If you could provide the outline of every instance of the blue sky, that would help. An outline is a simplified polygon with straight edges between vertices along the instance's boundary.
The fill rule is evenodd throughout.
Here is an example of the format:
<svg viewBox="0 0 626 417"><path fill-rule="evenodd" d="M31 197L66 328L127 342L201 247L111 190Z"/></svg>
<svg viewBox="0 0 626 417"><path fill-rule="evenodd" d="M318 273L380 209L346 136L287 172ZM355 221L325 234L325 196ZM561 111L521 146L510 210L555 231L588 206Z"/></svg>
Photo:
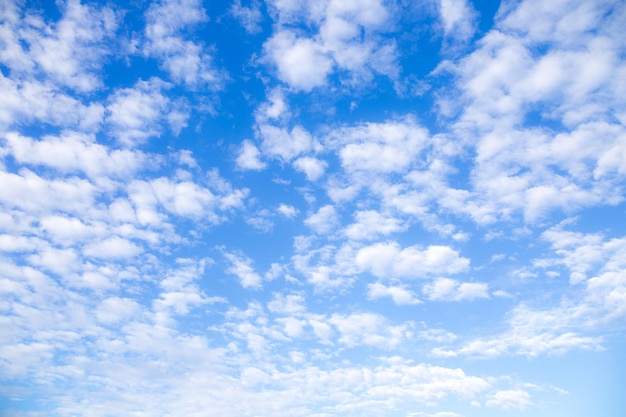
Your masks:
<svg viewBox="0 0 626 417"><path fill-rule="evenodd" d="M181 0L112 2L7 0L0 9L0 416L290 416L488 417L493 416L624 416L626 365L626 38L624 1L314 0L221 1Z"/></svg>

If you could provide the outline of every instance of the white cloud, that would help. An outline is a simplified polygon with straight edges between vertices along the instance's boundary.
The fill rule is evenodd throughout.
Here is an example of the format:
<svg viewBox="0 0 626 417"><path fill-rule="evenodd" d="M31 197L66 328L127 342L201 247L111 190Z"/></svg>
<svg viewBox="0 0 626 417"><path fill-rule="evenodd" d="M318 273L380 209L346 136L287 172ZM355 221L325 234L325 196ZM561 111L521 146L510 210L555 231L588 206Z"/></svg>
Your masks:
<svg viewBox="0 0 626 417"><path fill-rule="evenodd" d="M348 315L338 314L334 314L328 319L328 323L332 324L337 330L340 335L338 341L342 344L351 347L362 344L375 346L384 349L391 349L397 346L405 340L411 333L408 325L402 325L394 326L387 324L384 317L373 313L356 313Z"/></svg>
<svg viewBox="0 0 626 417"><path fill-rule="evenodd" d="M444 34L457 40L466 41L473 35L475 29L474 26L476 18L476 13L469 2L466 0L440 0L439 5L440 17L443 24Z"/></svg>
<svg viewBox="0 0 626 417"><path fill-rule="evenodd" d="M294 217L298 214L298 210L293 206L284 204L280 204L277 210L280 213L284 216L289 218L293 218Z"/></svg>
<svg viewBox="0 0 626 417"><path fill-rule="evenodd" d="M145 163L146 155L141 152L120 149L114 150L97 143L92 136L87 136L76 132L66 131L61 137L45 136L40 141L14 133L7 133L5 137L10 151L17 161L25 164L44 165L56 169L64 173L83 172L93 179L102 179L111 176L119 178L126 178L135 173Z"/></svg>
<svg viewBox="0 0 626 417"><path fill-rule="evenodd" d="M275 293L272 300L268 304L268 310L274 313L289 315L296 315L306 311L305 302L305 298L303 294L297 293L289 294Z"/></svg>
<svg viewBox="0 0 626 417"><path fill-rule="evenodd" d="M328 140L341 146L339 153L343 167L349 172L358 171L380 173L403 172L414 162L414 158L420 153L425 146L428 135L425 129L418 126L410 119L404 122L370 123L362 126L340 129L333 133Z"/></svg>
<svg viewBox="0 0 626 417"><path fill-rule="evenodd" d="M220 88L223 75L213 67L212 58L207 49L203 44L184 39L182 35L184 29L192 27L208 20L205 11L198 0L165 0L157 4L153 4L147 12L146 40L145 53L157 57L160 61L163 69L168 72L173 81L194 88L201 86L212 88Z"/></svg>
<svg viewBox="0 0 626 417"><path fill-rule="evenodd" d="M51 215L40 218L40 227L52 241L68 245L75 243L84 241L89 238L95 238L105 233L104 225L93 226L89 226L83 223L80 219L73 217L68 217L56 215Z"/></svg>
<svg viewBox="0 0 626 417"><path fill-rule="evenodd" d="M506 410L511 409L525 410L531 403L530 396L525 390L506 390L497 392L485 403L489 407L495 407Z"/></svg>
<svg viewBox="0 0 626 417"><path fill-rule="evenodd" d="M93 258L104 259L110 259L131 258L139 254L143 251L141 247L126 239L119 237L111 237L101 241L88 244L85 246L83 251L85 255Z"/></svg>
<svg viewBox="0 0 626 417"><path fill-rule="evenodd" d="M347 237L353 240L369 240L377 237L381 235L388 235L403 230L403 227L397 218L385 216L376 211L370 210L366 211L359 211L355 212L356 222L350 225L345 228L345 233Z"/></svg>
<svg viewBox="0 0 626 417"><path fill-rule="evenodd" d="M16 123L38 121L61 127L68 127L79 128L89 132L100 127L105 112L104 107L101 103L95 102L84 104L79 100L67 94L50 83L31 80L15 80L6 78L0 73L0 83L5 94L0 99L0 127L8 128ZM57 109L66 109L60 113Z"/></svg>
<svg viewBox="0 0 626 417"><path fill-rule="evenodd" d="M74 89L80 92L89 92L102 86L102 81L96 72L104 63L105 57L113 52L110 48L106 46L105 41L112 39L117 28L117 18L112 10L108 8L97 9L91 6L83 5L78 1L69 1L62 6L62 18L54 24L48 25L37 18L30 20L31 24L16 30L23 37L21 41L29 45L28 52L16 53L20 46L14 45L13 58L8 61L13 64L16 71L32 69L32 63L26 63L31 59L43 73L55 82Z"/></svg>
<svg viewBox="0 0 626 417"><path fill-rule="evenodd" d="M90 182L74 177L66 179L46 179L23 167L19 174L8 173L0 171L0 181L3 185L3 190L0 194L0 200L6 207L19 208L30 213L43 213L53 210L57 210L72 213L86 213L93 207L97 190Z"/></svg>
<svg viewBox="0 0 626 417"><path fill-rule="evenodd" d="M263 19L263 16L261 12L261 3L257 0L252 0L249 7L244 6L241 4L241 0L236 0L229 11L241 24L248 33L253 34L259 33L262 29L260 25Z"/></svg>
<svg viewBox="0 0 626 417"><path fill-rule="evenodd" d="M277 67L279 77L294 88L305 91L309 91L326 83L326 79L332 68L332 60L324 54L322 47L310 39L304 38L298 38L294 32L288 30L284 30L273 35L264 46L266 52Z"/></svg>
<svg viewBox="0 0 626 417"><path fill-rule="evenodd" d="M459 417L445 405L527 411L547 397L549 389L521 382L507 373L470 375L463 368L477 357L507 362L509 356L565 355L572 350L612 350L612 337L626 315L626 245L621 226L626 128L623 22L626 8L618 2L504 2L493 29L474 44L459 43L470 55L456 55L422 80L424 96L392 98L407 82L398 76L428 70L422 34L443 28L444 55L460 40L472 40L476 17L468 0L438 0L440 8L441 27L414 26L406 2L327 0L238 0L222 8L221 16L198 0L171 0L123 5L123 14L73 0L41 9L25 1L0 6L0 187L0 370L15 409L30 406L18 398L44 399L51 414L84 415L86 397L93 417L115 410L124 415L200 414L208 410L223 416L378 416L394 412L427 417ZM421 304L419 298L435 301L483 300L470 316L447 312L466 306ZM220 49L220 61L234 71L228 95L216 94L227 76L215 67L213 41ZM254 35L240 40L231 13ZM244 140L235 150L232 140L251 128L255 141ZM558 213L581 216L580 224L560 221ZM268 170L257 178L231 169ZM222 253L222 262L203 258L208 250ZM254 260L239 250L254 244ZM470 273L470 251L480 266ZM221 50L225 38L239 49ZM291 178L295 171L302 172L310 182ZM417 116L401 117L409 104ZM265 11L274 21L260 27ZM440 101L440 107L427 107L430 97ZM416 121L426 116L430 133ZM270 230L277 216L286 224ZM540 370L530 360L527 375ZM28 396L18 389L30 380ZM425 278L410 285L404 278ZM599 212L580 210L601 205ZM249 192L256 200L244 204Z"/></svg>
<svg viewBox="0 0 626 417"><path fill-rule="evenodd" d="M508 322L509 328L501 334L469 341L455 352L462 354L483 357L494 357L509 353L531 357L546 353L551 354L562 354L572 349L584 349L588 350L601 349L602 337L580 335L579 328L586 325L585 314L593 313L588 303L584 302L579 305L569 305L565 303L557 307L542 309L531 309L523 303L512 310Z"/></svg>
<svg viewBox="0 0 626 417"><path fill-rule="evenodd" d="M300 157L293 162L293 165L296 170L304 173L309 181L316 181L320 179L324 174L327 164L326 162L316 158L310 157Z"/></svg>
<svg viewBox="0 0 626 417"><path fill-rule="evenodd" d="M96 317L99 322L106 324L114 324L123 321L127 321L136 316L136 315L142 308L131 298L109 297L101 301L95 312Z"/></svg>
<svg viewBox="0 0 626 417"><path fill-rule="evenodd" d="M375 299L384 297L388 297L392 298L393 302L398 305L409 305L422 303L412 292L400 286L386 286L380 283L373 283L368 285L368 298Z"/></svg>
<svg viewBox="0 0 626 417"><path fill-rule="evenodd" d="M284 161L289 161L298 156L304 153L319 149L320 145L303 127L299 126L294 127L290 132L285 129L270 125L263 124L259 126L259 130L262 141L262 149L264 153L274 158L278 157Z"/></svg>
<svg viewBox="0 0 626 417"><path fill-rule="evenodd" d="M458 252L447 246L429 246L423 249L418 246L413 246L402 248L395 242L377 243L360 249L356 255L356 265L363 271L367 271L380 278L419 278L434 274L452 274L464 271L469 267L469 259L460 257Z"/></svg>
<svg viewBox="0 0 626 417"><path fill-rule="evenodd" d="M327 234L333 231L339 223L339 217L335 208L330 205L325 205L318 210L318 211L307 218L304 223L318 234Z"/></svg>
<svg viewBox="0 0 626 417"><path fill-rule="evenodd" d="M452 301L471 300L479 298L489 298L488 287L487 283L474 283L466 282L462 283L456 280L448 278L437 278L430 284L424 285L423 290L424 294L431 300L436 301Z"/></svg>
<svg viewBox="0 0 626 417"><path fill-rule="evenodd" d="M161 132L160 120L164 117L169 105L169 99L160 92L161 83L154 79L149 82L141 81L133 88L128 88L116 91L111 97L107 109L107 121L112 127L112 134L122 145L131 146L143 142L151 137L159 136Z"/></svg>
<svg viewBox="0 0 626 417"><path fill-rule="evenodd" d="M256 146L249 140L245 140L242 144L239 150L238 155L236 159L236 164L239 169L246 170L261 170L266 168L267 164L260 160L260 152Z"/></svg>
<svg viewBox="0 0 626 417"><path fill-rule="evenodd" d="M242 287L247 288L259 289L262 285L262 277L256 272L252 266L252 260L248 258L233 254L227 253L223 256L232 264L227 270L228 273L236 276L239 280Z"/></svg>
<svg viewBox="0 0 626 417"><path fill-rule="evenodd" d="M602 266L601 271L613 271L617 272L626 269L626 264L623 257L626 252L626 238L615 238L608 240L600 233L584 233L565 230L565 227L574 223L576 219L569 219L541 233L541 238L549 243L557 256L541 258L534 260L535 266L545 268L562 265L570 270L570 284L584 283L591 271L596 271L598 267Z"/></svg>
<svg viewBox="0 0 626 417"><path fill-rule="evenodd" d="M62 276L77 272L80 268L81 259L75 250L71 248L60 249L51 247L45 247L28 256L27 259L31 265L42 268L45 270Z"/></svg>
<svg viewBox="0 0 626 417"><path fill-rule="evenodd" d="M227 183L214 185L213 191L209 188L192 181L177 181L162 177L148 181L135 180L128 185L129 196L135 207L137 217L140 223L147 224L160 224L163 220L163 214L158 211L160 207L164 208L167 212L179 216L202 219L210 224L218 224L225 220L224 212L242 206L246 194L246 190L233 190Z"/></svg>
<svg viewBox="0 0 626 417"><path fill-rule="evenodd" d="M372 78L372 73L379 73L394 78L398 75L397 54L394 44L383 40L377 33L384 30L390 14L379 0L370 0L358 3L339 1L300 4L280 1L270 3L279 22L289 24L301 20L315 29L311 34L298 33L284 25L278 24L272 36L264 45L265 56L276 66L279 78L296 90L310 91L314 88L326 85L333 70L346 71L346 83L355 85L363 80L368 81Z"/></svg>
<svg viewBox="0 0 626 417"><path fill-rule="evenodd" d="M35 240L31 239L21 236L16 236L8 234L0 234L0 250L7 253L14 252L29 252L37 247L37 243Z"/></svg>
<svg viewBox="0 0 626 417"><path fill-rule="evenodd" d="M622 70L615 53L622 48L614 35L614 21L618 16L607 11L613 7L609 3L559 2L546 5L532 0L505 6L496 17L496 27L482 39L477 50L459 62L455 70L460 77L459 87L462 98L453 105L461 112L454 128L454 134L472 144L476 143L476 163L472 171L472 191L452 209L469 214L480 222L509 219L521 211L527 223L539 223L557 210L569 213L594 204L614 204L623 198L614 192L618 187L611 178L602 176L605 166L612 172L622 169L612 163L604 164L622 153L622 145L623 127L611 121L623 106L614 95L624 87L614 82ZM590 140L592 136L603 140Z"/></svg>

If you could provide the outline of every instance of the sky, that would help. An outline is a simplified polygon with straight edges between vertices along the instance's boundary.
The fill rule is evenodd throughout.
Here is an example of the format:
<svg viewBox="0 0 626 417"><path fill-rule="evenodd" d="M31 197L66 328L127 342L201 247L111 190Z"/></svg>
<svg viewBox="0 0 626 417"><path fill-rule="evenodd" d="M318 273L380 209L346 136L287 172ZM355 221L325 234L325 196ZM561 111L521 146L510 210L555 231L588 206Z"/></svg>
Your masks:
<svg viewBox="0 0 626 417"><path fill-rule="evenodd" d="M0 417L216 416L225 417L573 417L626 415L626 42L626 2L615 0L232 0L90 1L2 0L0 10Z"/></svg>

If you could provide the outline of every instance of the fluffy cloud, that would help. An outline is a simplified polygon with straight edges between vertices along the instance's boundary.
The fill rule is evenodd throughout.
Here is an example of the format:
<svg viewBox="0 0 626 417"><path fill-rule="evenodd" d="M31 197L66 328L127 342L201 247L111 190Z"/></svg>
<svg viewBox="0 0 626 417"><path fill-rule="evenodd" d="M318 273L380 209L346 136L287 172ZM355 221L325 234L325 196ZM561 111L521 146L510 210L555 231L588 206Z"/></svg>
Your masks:
<svg viewBox="0 0 626 417"><path fill-rule="evenodd" d="M338 214L335 208L331 205L327 205L320 208L317 212L312 214L305 220L305 224L319 234L326 234L331 232L339 223L339 219Z"/></svg>
<svg viewBox="0 0 626 417"><path fill-rule="evenodd" d="M453 301L470 300L480 298L489 298L488 285L484 283L471 283L469 282L461 283L456 280L448 278L437 278L430 284L424 285L423 290L424 294L431 300L440 301Z"/></svg>
<svg viewBox="0 0 626 417"><path fill-rule="evenodd" d="M520 211L528 223L538 223L556 210L569 211L595 204L614 204L622 198L614 191L621 188L610 177L599 174L619 169L608 154L621 155L622 125L611 121L623 106L614 95L624 87L614 82L622 70L622 64L617 64L615 52L624 48L614 36L614 19L623 12L607 13L613 6L606 3L566 2L544 6L530 0L516 7L505 7L497 17L496 27L481 40L479 48L460 62L456 70L460 78L459 87L463 99L456 102L463 107L456 123L455 134L476 148L476 163L472 171L472 188L462 203L451 208L472 215L478 222L509 219ZM476 206L492 214L477 216ZM584 139L588 135L606 138L598 141ZM535 53L540 43L546 47ZM598 32L589 31L591 27L598 28Z"/></svg>
<svg viewBox="0 0 626 417"><path fill-rule="evenodd" d="M378 34L386 24L389 14L383 4L378 0L373 0L360 3L333 1L314 4L307 2L299 6L286 2L278 1L270 3L280 23L271 38L265 43L264 48L267 59L275 65L280 79L296 90L307 91L326 85L330 75L335 69L347 72L347 83L370 79L373 72L395 78L398 72L395 45L385 41ZM300 20L312 25L317 31L311 34L301 34L286 26Z"/></svg>
<svg viewBox="0 0 626 417"><path fill-rule="evenodd" d="M108 259L129 258L141 253L142 249L130 241L126 239L118 237L112 237L101 241L89 244L84 249L84 255L95 258Z"/></svg>
<svg viewBox="0 0 626 417"><path fill-rule="evenodd" d="M275 126L262 124L259 128L259 132L262 139L262 150L268 155L275 158L277 157L285 161L289 161L298 156L304 153L319 149L319 144L310 134L310 133L300 126L296 126L290 131Z"/></svg>
<svg viewBox="0 0 626 417"><path fill-rule="evenodd" d="M355 214L356 222L346 228L345 233L348 238L355 240L368 240L376 237L380 235L387 235L402 230L403 228L399 220L393 217L387 217L382 215L376 211L369 210L367 211L357 211Z"/></svg>
<svg viewBox="0 0 626 417"><path fill-rule="evenodd" d="M322 177L327 166L327 163L321 160L311 157L301 157L294 161L293 165L296 170L304 173L309 181L316 181Z"/></svg>
<svg viewBox="0 0 626 417"><path fill-rule="evenodd" d="M298 210L294 207L290 205L282 204L281 203L277 209L277 211L286 217L292 218L296 216L298 214Z"/></svg>
<svg viewBox="0 0 626 417"><path fill-rule="evenodd" d="M117 17L112 9L104 7L100 9L92 6L82 4L78 1L70 1L61 5L62 18L54 24L45 22L40 16L33 16L29 19L19 20L19 11L10 4L5 10L8 18L3 26L9 34L6 47L2 48L3 61L16 73L35 73L42 72L54 82L81 92L90 92L102 86L102 81L97 73L105 61L105 57L112 52L105 42L113 38L117 27Z"/></svg>
<svg viewBox="0 0 626 417"><path fill-rule="evenodd" d="M48 5L9 1L0 8L0 252L0 366L9 414L38 414L31 402L51 415L107 415L112 409L128 415L198 414L206 410L225 416L379 416L391 413L425 417L457 417L482 405L499 413L533 412L534 404L556 404L550 388L531 384L546 378L536 361L524 362L528 383L513 375L485 371L475 359L502 361L515 374L515 356L563 355L562 361L590 367L567 353L582 348L601 359L626 315L626 248L623 227L626 71L622 30L626 7L617 1L503 2L492 27L474 36L478 15L467 0L443 0L413 7L406 2L325 0L239 0L216 8L197 0L164 0L149 4L130 2L117 8L71 1ZM425 8L440 11L428 24L412 14ZM440 44L445 63L429 60ZM561 219L579 214L579 222ZM478 303L435 303L474 300Z"/></svg>
<svg viewBox="0 0 626 417"><path fill-rule="evenodd" d="M205 11L198 0L165 0L157 4L152 5L146 14L146 40L145 53L158 58L164 70L168 72L173 81L180 83L192 88L202 85L211 88L216 88L220 86L222 81L222 75L213 67L212 57L204 45L186 39L180 34L184 29L208 20Z"/></svg>
<svg viewBox="0 0 626 417"><path fill-rule="evenodd" d="M415 295L410 291L400 286L386 286L380 283L368 284L368 297L374 299L385 297L390 297L396 305L406 305L419 304L421 301L415 297Z"/></svg>
<svg viewBox="0 0 626 417"><path fill-rule="evenodd" d="M306 38L298 38L294 32L285 30L278 33L271 38L265 45L266 52L276 64L279 76L283 80L293 87L305 91L309 91L315 87L323 86L326 82L326 78L332 68L332 60L324 54L322 47L311 40Z"/></svg>
<svg viewBox="0 0 626 417"><path fill-rule="evenodd" d="M232 264L227 270L228 273L236 276L239 280L242 287L247 288L259 289L262 285L262 278L259 274L255 272L252 266L252 260L248 258L233 254L227 253L223 256Z"/></svg>
<svg viewBox="0 0 626 417"><path fill-rule="evenodd" d="M476 13L470 4L465 0L440 0L439 5L440 17L442 21L445 35L462 41L467 40L473 35L475 29L474 24Z"/></svg>
<svg viewBox="0 0 626 417"><path fill-rule="evenodd" d="M464 271L469 267L469 259L460 257L458 252L447 246L430 246L424 249L418 246L413 246L402 248L395 242L377 243L360 249L356 255L356 264L361 270L369 272L380 278L420 278L435 274L452 274Z"/></svg>
<svg viewBox="0 0 626 417"><path fill-rule="evenodd" d="M236 159L236 164L239 169L248 170L261 170L265 168L266 164L260 160L260 152L256 146L250 141L246 139L242 144L239 150L238 155Z"/></svg>
<svg viewBox="0 0 626 417"><path fill-rule="evenodd" d="M428 136L426 131L410 120L404 122L372 123L357 127L341 129L333 133L329 138L330 145L340 146L339 154L344 168L349 172L357 171L383 173L402 172L415 162L415 158L425 146Z"/></svg>
<svg viewBox="0 0 626 417"><path fill-rule="evenodd" d="M7 133L5 137L11 153L22 164L42 165L54 168L64 173L85 173L93 179L97 180L112 176L122 179L128 177L143 166L146 157L144 153L122 149L110 149L96 142L92 136L87 136L81 133L67 131L61 137L47 136L39 140L21 136L16 133Z"/></svg>

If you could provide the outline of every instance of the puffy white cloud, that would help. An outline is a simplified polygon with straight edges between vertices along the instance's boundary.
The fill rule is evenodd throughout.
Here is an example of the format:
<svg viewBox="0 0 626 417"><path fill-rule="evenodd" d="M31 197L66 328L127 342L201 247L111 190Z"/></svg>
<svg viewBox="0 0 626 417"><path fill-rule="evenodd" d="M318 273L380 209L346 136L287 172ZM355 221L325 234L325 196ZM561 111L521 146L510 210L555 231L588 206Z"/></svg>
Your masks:
<svg viewBox="0 0 626 417"><path fill-rule="evenodd" d="M163 220L163 216L159 211L160 206L168 212L180 216L196 218L201 218L211 224L218 224L225 219L222 211L233 209L241 206L246 195L246 190L234 190L227 184L216 184L213 190L192 181L173 181L168 178L162 177L149 181L135 180L129 186L129 196L135 207L137 217L140 223L151 224L158 224Z"/></svg>
<svg viewBox="0 0 626 417"><path fill-rule="evenodd" d="M380 278L420 278L435 274L452 274L464 271L469 267L469 259L460 257L458 252L447 246L429 246L424 249L418 246L410 246L402 249L395 241L386 243L376 243L359 249L355 257L356 265L363 271L367 271Z"/></svg>
<svg viewBox="0 0 626 417"><path fill-rule="evenodd" d="M280 1L270 2L279 22L273 35L265 44L264 48L267 59L276 66L279 78L296 90L308 91L327 84L329 76L335 69L347 72L347 83L371 79L373 73L383 74L394 78L398 75L397 55L394 43L384 42L377 33L385 28L389 15L383 3L378 0L370 0L358 3L332 0L328 2L306 2L302 4ZM300 34L286 26L298 21L303 21L315 28L313 34Z"/></svg>
<svg viewBox="0 0 626 417"><path fill-rule="evenodd" d="M293 218L294 217L298 214L298 210L293 206L284 204L280 204L277 210L280 213L284 216L289 218Z"/></svg>
<svg viewBox="0 0 626 417"><path fill-rule="evenodd" d="M127 239L119 237L111 237L97 242L86 244L83 251L86 256L101 259L110 259L131 258L139 254L143 251L142 248Z"/></svg>
<svg viewBox="0 0 626 417"><path fill-rule="evenodd" d="M475 28L476 13L470 3L466 0L440 0L439 5L440 18L443 24L444 34L457 40L466 41L473 35Z"/></svg>
<svg viewBox="0 0 626 417"><path fill-rule="evenodd" d="M383 349L390 349L395 347L401 343L411 334L409 325L389 325L384 317L373 313L356 313L348 315L338 314L334 314L328 319L328 323L333 325L337 330L340 335L338 342L349 347L351 347L362 344L376 346Z"/></svg>
<svg viewBox="0 0 626 417"><path fill-rule="evenodd" d="M120 89L113 94L107 107L107 121L112 127L111 135L124 145L129 146L144 142L148 138L161 135L161 126L160 122L164 117L169 105L169 99L160 92L160 82L154 79L149 82L141 81L133 88Z"/></svg>
<svg viewBox="0 0 626 417"><path fill-rule="evenodd" d="M316 181L320 179L324 174L327 164L325 161L316 158L310 157L300 157L293 162L293 165L296 170L304 173L309 181Z"/></svg>
<svg viewBox="0 0 626 417"><path fill-rule="evenodd" d="M298 38L294 32L288 30L284 30L275 34L264 46L266 52L277 67L279 77L293 87L300 90L309 91L315 87L323 86L326 82L326 78L332 69L332 60L324 54L322 47L310 39L304 38Z"/></svg>
<svg viewBox="0 0 626 417"><path fill-rule="evenodd" d="M146 40L145 53L157 57L160 61L162 68L168 72L173 81L195 88L201 85L211 88L216 88L221 86L223 75L213 67L212 58L208 50L204 45L185 39L182 35L183 30L208 20L205 11L198 0L164 0L157 4L153 4L146 13Z"/></svg>
<svg viewBox="0 0 626 417"><path fill-rule="evenodd" d="M31 265L42 268L42 269L62 276L77 272L80 268L81 259L77 252L72 248L68 248L60 249L52 247L44 247L27 257L27 259Z"/></svg>
<svg viewBox="0 0 626 417"><path fill-rule="evenodd" d="M541 235L542 239L550 243L552 248L557 256L536 259L534 263L537 267L548 268L563 265L570 271L570 283L575 284L584 282L590 272L595 271L602 265L601 271L619 272L626 269L626 262L623 257L626 253L626 238L615 238L608 240L600 233L585 233L569 231L564 228L574 223L576 219L569 219L545 231Z"/></svg>
<svg viewBox="0 0 626 417"><path fill-rule="evenodd" d="M368 240L376 237L380 235L386 235L403 230L403 227L397 218L385 216L376 211L370 210L358 211L355 214L356 222L350 225L345 228L345 233L348 238L355 240Z"/></svg>
<svg viewBox="0 0 626 417"><path fill-rule="evenodd" d="M146 155L141 152L122 149L111 149L97 143L92 136L88 136L75 132L67 131L61 137L46 136L39 140L22 136L13 132L7 133L5 137L11 153L19 163L34 165L42 165L57 169L63 173L84 173L96 180L112 176L120 179L129 177L142 167L146 159Z"/></svg>
<svg viewBox="0 0 626 417"><path fill-rule="evenodd" d="M42 18L33 16L29 19L17 20L15 15L2 26L11 34L7 39L9 48L3 48L3 53L12 71L19 73L42 72L54 82L81 92L90 92L102 85L102 80L96 72L104 63L105 57L113 52L104 42L112 39L117 28L117 18L112 10L106 7L98 8L74 0L64 3L61 7L62 16L57 22L51 23L44 22ZM26 49L21 45L27 45Z"/></svg>
<svg viewBox="0 0 626 417"><path fill-rule="evenodd" d="M252 266L252 260L248 258L230 253L225 253L224 256L232 264L227 270L228 273L236 276L239 280L242 287L258 289L262 287L262 277L256 272Z"/></svg>
<svg viewBox="0 0 626 417"><path fill-rule="evenodd" d="M279 314L294 315L305 312L305 298L303 294L297 293L287 294L277 293L273 295L273 299L268 304L269 311Z"/></svg>
<svg viewBox="0 0 626 417"><path fill-rule="evenodd" d="M274 88L267 93L267 102L260 105L255 114L256 118L259 123L274 119L281 119L289 116L289 107L286 101L285 92L280 88Z"/></svg>
<svg viewBox="0 0 626 417"><path fill-rule="evenodd" d="M373 283L368 285L368 298L375 299L384 297L388 297L392 298L393 302L398 305L409 305L422 303L410 290L400 286L386 286L380 283Z"/></svg>
<svg viewBox="0 0 626 417"><path fill-rule="evenodd" d="M461 110L453 133L476 151L471 188L463 200L449 207L456 211L465 212L479 222L510 219L520 211L528 223L538 223L558 209L568 213L593 204L614 204L623 198L614 191L619 188L612 175L622 169L615 163L615 156L622 153L623 126L614 122L623 107L622 100L615 95L624 88L614 80L621 75L623 65L617 57L623 45L615 36L615 21L623 12L621 5L612 12L614 6L608 2L564 2L542 5L537 2L530 1L505 5L496 17L496 27L480 41L478 49L458 63L454 70L458 75L461 98L452 106Z"/></svg>
<svg viewBox="0 0 626 417"><path fill-rule="evenodd" d="M262 149L264 153L272 157L277 157L285 161L289 161L301 154L319 149L320 145L310 134L310 133L300 126L296 126L290 131L275 126L263 124L259 126L259 132L262 139Z"/></svg>
<svg viewBox="0 0 626 417"><path fill-rule="evenodd" d="M6 78L0 73L0 83L4 93L0 100L0 127L6 129L20 122L29 122L38 121L65 128L69 127L82 129L86 131L92 131L98 128L104 118L105 110L104 106L98 102L85 104L75 97L68 94L51 83L32 80L22 80Z"/></svg>
<svg viewBox="0 0 626 417"><path fill-rule="evenodd" d="M311 215L305 220L305 224L319 234L327 234L333 231L339 223L339 216L335 208L330 205L325 205L316 212Z"/></svg>
<svg viewBox="0 0 626 417"><path fill-rule="evenodd" d="M91 182L74 177L63 179L55 179L49 180L40 176L35 173L24 168L17 174L0 171L0 181L3 185L3 190L0 194L0 200L6 207L19 208L30 213L44 213L54 210L73 213L84 213L89 211L94 205L97 190Z"/></svg>
<svg viewBox="0 0 626 417"><path fill-rule="evenodd" d="M340 147L339 154L343 167L349 172L358 171L378 173L384 173L401 172L409 168L411 164L416 162L415 158L425 146L428 136L427 131L410 120L404 122L370 123L360 126L340 129L332 133L328 140L334 145Z"/></svg>
<svg viewBox="0 0 626 417"><path fill-rule="evenodd" d="M586 314L593 316L599 313L592 310L588 302L583 302L578 305L570 305L564 302L559 306L542 309L532 309L523 304L516 307L510 312L510 317L508 321L509 328L500 334L475 339L465 343L456 352L460 354L481 357L494 357L510 353L532 357L542 354L562 354L573 349L584 349L588 350L601 349L602 338L597 336L588 336L581 334L580 329L590 323L590 317L585 317Z"/></svg>
<svg viewBox="0 0 626 417"><path fill-rule="evenodd" d="M68 245L75 243L84 241L89 238L96 238L100 235L105 234L104 225L93 226L87 225L77 218L55 215L51 215L41 218L40 223L41 228L52 241Z"/></svg>
<svg viewBox="0 0 626 417"><path fill-rule="evenodd" d="M249 140L245 140L242 144L238 152L238 155L236 159L236 164L239 169L246 170L261 170L266 168L267 164L260 160L260 152L256 146Z"/></svg>
<svg viewBox="0 0 626 417"><path fill-rule="evenodd" d="M424 285L423 290L424 294L431 300L440 301L452 301L471 300L479 298L489 298L488 287L487 283L476 283L466 282L462 283L456 280L448 278L437 278L430 284Z"/></svg>

